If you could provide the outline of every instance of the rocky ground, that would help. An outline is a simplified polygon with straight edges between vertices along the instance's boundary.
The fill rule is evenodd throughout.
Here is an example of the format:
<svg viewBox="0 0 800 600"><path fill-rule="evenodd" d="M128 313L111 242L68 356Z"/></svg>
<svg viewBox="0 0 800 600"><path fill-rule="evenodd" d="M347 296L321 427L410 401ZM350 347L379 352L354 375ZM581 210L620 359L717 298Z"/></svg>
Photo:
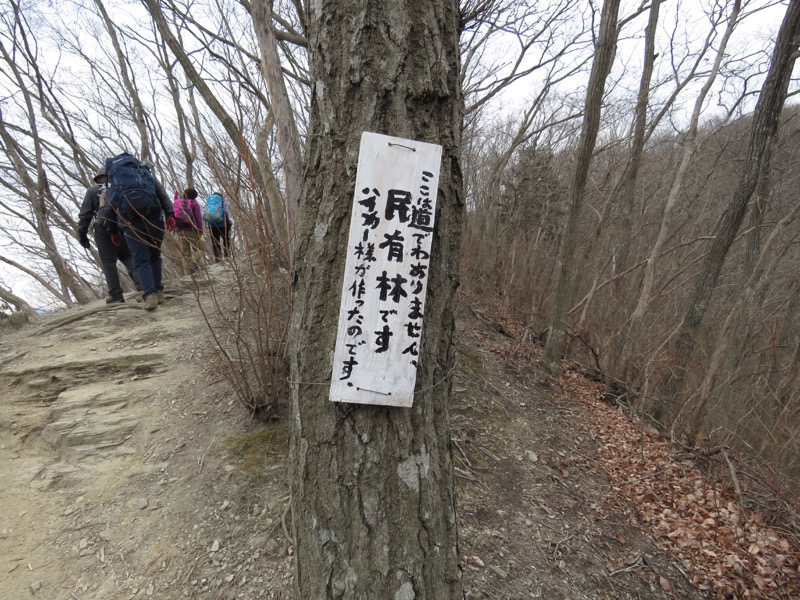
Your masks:
<svg viewBox="0 0 800 600"><path fill-rule="evenodd" d="M130 298L125 305L96 304L42 317L21 328L0 333L0 597L61 599L206 598L218 600L292 598L292 547L286 475L287 431L285 422L262 423L249 416L223 380L204 367L215 355L196 303L204 297L187 282L170 282L165 303L151 314ZM621 428L642 439L653 437L598 400L600 390L577 386L574 374L555 380L538 370L533 350L462 297L451 418L466 598L528 599L681 598L726 597L725 587L668 541L682 538L662 511L663 532L632 499L627 489L655 476L636 465L621 475L612 449ZM770 590L746 583L739 594L730 583L727 597L791 597L792 582L783 577ZM759 547L766 562L778 560L764 543ZM211 270L212 279L225 282L224 270ZM786 561L794 560L791 548L782 552Z"/></svg>

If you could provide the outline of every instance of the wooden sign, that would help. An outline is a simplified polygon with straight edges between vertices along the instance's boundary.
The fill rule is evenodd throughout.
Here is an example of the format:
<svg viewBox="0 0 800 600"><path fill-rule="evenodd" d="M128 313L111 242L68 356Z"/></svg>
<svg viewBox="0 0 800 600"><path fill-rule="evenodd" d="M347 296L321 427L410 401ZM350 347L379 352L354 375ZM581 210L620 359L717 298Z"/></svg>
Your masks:
<svg viewBox="0 0 800 600"><path fill-rule="evenodd" d="M442 150L441 146L372 133L364 131L361 141L333 366L330 400L340 402L407 407L412 406L420 348Z"/></svg>

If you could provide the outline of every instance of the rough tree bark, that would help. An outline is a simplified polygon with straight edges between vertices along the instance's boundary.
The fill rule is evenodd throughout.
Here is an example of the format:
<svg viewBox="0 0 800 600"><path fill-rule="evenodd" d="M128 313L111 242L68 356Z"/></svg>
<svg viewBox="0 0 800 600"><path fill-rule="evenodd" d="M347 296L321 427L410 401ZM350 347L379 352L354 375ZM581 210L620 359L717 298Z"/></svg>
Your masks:
<svg viewBox="0 0 800 600"><path fill-rule="evenodd" d="M448 402L454 354L452 342L463 208L462 179L458 157L464 101L459 87L458 8L456 0L385 3L350 0L321 0L310 10L309 31L313 93L310 130L306 152L304 191L298 213L290 349L292 386L291 487L296 557L296 585L299 598L375 598L447 600L463 597L459 564L449 432ZM411 409L329 403L327 385L314 385L330 380L351 207L361 133L366 130L441 144L443 151L423 334L414 405Z"/></svg>
<svg viewBox="0 0 800 600"><path fill-rule="evenodd" d="M612 66L615 54L618 34L617 24L620 0L606 0L603 5L598 40L592 66L585 104L584 118L577 155L569 189L569 210L561 241L557 263L557 283L551 306L548 336L542 360L547 369L553 373L560 372L560 361L564 348L566 334L564 318L571 303L573 292L572 274L577 237L577 228L592 155L599 127L602 101L606 80Z"/></svg>

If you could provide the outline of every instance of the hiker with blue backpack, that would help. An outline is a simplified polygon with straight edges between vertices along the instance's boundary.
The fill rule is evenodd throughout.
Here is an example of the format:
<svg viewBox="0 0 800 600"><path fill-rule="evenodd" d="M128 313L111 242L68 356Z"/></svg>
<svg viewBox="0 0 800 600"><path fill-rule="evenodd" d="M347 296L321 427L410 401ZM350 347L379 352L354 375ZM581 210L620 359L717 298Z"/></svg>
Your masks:
<svg viewBox="0 0 800 600"><path fill-rule="evenodd" d="M181 255L181 264L184 276L193 274L204 264L202 245L203 225L202 210L196 199L198 194L194 188L186 188L181 196L176 190L173 200L173 207L176 225L172 231L176 234Z"/></svg>
<svg viewBox="0 0 800 600"><path fill-rule="evenodd" d="M131 154L123 153L106 160L105 167L108 180L108 202L114 210L116 218L115 225L117 229L113 234L121 243L123 236L133 257L135 273L141 287L145 310L153 311L163 302L162 265L161 247L166 229L174 229L175 223L172 203L160 182L153 176L148 167Z"/></svg>
<svg viewBox="0 0 800 600"><path fill-rule="evenodd" d="M93 223L94 238L108 292L106 304L124 303L125 301L117 265L118 260L123 264L129 276L135 281L134 272L134 261L126 244L120 239L117 246L112 239L112 233L107 226L107 216L113 216L107 201L106 172L104 167L100 167L93 178L94 184L88 188L81 206L78 219L78 234L81 246L88 250L91 246L88 235L90 227Z"/></svg>
<svg viewBox="0 0 800 600"><path fill-rule="evenodd" d="M206 198L205 205L203 209L203 216L212 240L212 245L215 262L219 262L230 255L230 234L233 222L229 214L227 206L220 193L213 193Z"/></svg>

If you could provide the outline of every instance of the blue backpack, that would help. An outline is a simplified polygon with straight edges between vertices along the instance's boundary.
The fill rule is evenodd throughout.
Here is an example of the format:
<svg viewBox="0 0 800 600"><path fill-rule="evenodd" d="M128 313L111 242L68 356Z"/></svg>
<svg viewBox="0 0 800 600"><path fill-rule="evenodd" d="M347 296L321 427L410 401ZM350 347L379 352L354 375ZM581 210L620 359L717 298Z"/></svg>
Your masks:
<svg viewBox="0 0 800 600"><path fill-rule="evenodd" d="M126 152L106 160L105 167L108 179L108 202L126 221L134 221L160 214L161 207L156 194L155 182L148 168L143 165L138 159Z"/></svg>
<svg viewBox="0 0 800 600"><path fill-rule="evenodd" d="M226 224L225 211L225 207L223 199L219 194L212 194L206 198L203 214L204 218L209 224L218 226Z"/></svg>

